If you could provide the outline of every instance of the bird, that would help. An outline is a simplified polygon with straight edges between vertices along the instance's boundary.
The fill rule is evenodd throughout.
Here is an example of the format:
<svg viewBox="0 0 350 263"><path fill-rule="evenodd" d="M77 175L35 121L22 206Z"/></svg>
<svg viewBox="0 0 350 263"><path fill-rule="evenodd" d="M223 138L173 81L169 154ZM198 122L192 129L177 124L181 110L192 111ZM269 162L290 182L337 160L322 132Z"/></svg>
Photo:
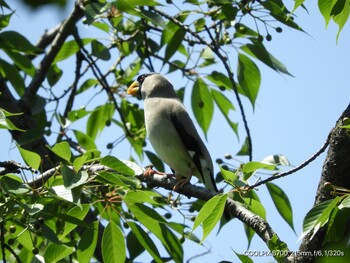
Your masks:
<svg viewBox="0 0 350 263"><path fill-rule="evenodd" d="M147 73L139 76L127 89L127 93L134 96L142 97L144 104L144 112L146 132L150 142L158 156L163 162L170 166L176 178L180 180L180 186L190 182L192 175L196 176L200 182L204 184L207 189L215 192L219 192L215 183L213 173L213 163L209 152L197 131L195 126L191 118L180 100L177 96L173 86L163 75L156 73Z"/></svg>

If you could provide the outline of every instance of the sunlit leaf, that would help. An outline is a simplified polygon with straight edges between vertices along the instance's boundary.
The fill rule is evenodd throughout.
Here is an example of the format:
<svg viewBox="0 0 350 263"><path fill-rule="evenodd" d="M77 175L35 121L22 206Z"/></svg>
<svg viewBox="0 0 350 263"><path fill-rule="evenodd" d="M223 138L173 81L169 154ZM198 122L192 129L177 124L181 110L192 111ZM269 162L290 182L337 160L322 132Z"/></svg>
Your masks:
<svg viewBox="0 0 350 263"><path fill-rule="evenodd" d="M4 31L0 33L0 47L1 49L17 51L26 53L27 54L38 54L42 52L43 51L39 48L31 44L29 40L25 37L19 33L15 31Z"/></svg>
<svg viewBox="0 0 350 263"><path fill-rule="evenodd" d="M63 72L56 64L52 64L49 69L47 73L47 78L48 82L51 87L55 85L59 80L63 74Z"/></svg>
<svg viewBox="0 0 350 263"><path fill-rule="evenodd" d="M276 71L279 72L292 76L288 71L286 67L282 63L266 50L265 46L261 43L259 42L255 42L252 44L247 44L242 46L241 49L249 55L255 58L256 58L271 68Z"/></svg>
<svg viewBox="0 0 350 263"><path fill-rule="evenodd" d="M73 130L75 136L77 140L79 145L83 147L84 149L88 150L97 149L97 147L93 139L89 136L82 132L78 130Z"/></svg>
<svg viewBox="0 0 350 263"><path fill-rule="evenodd" d="M38 170L38 167L39 169L41 163L41 159L40 155L36 153L25 149L19 146L17 146L23 159L26 163L28 165L33 168L33 169Z"/></svg>
<svg viewBox="0 0 350 263"><path fill-rule="evenodd" d="M111 58L111 55L109 49L106 47L100 42L96 40L93 40L91 43L91 54L96 57L102 60L107 61Z"/></svg>
<svg viewBox="0 0 350 263"><path fill-rule="evenodd" d="M198 123L202 129L205 135L206 136L213 117L214 109L213 99L209 90L208 86L202 79L198 78L195 82L193 86L191 98L191 103L193 112L196 119Z"/></svg>
<svg viewBox="0 0 350 263"><path fill-rule="evenodd" d="M13 175L5 175L0 177L0 183L1 189L5 192L15 194L25 194L31 191L30 187L26 184L23 183L21 179L17 176Z"/></svg>
<svg viewBox="0 0 350 263"><path fill-rule="evenodd" d="M166 47L164 60L165 62L169 60L175 53L179 48L185 36L186 32L183 28L179 27L175 32L171 39L168 42Z"/></svg>
<svg viewBox="0 0 350 263"><path fill-rule="evenodd" d="M87 214L90 208L90 205L88 204L82 204L81 206L77 206L72 208L67 212L67 216L69 216L77 219L77 222L67 221L66 217L61 218L66 221L64 227L63 233L61 235L61 240L69 234L73 230L80 225L79 221L78 220L83 220Z"/></svg>
<svg viewBox="0 0 350 263"><path fill-rule="evenodd" d="M127 204L128 207L133 214L139 221L142 224L158 238L171 256L175 262L182 262L183 258L183 250L181 244L178 239L171 230L167 227L165 219L161 216L153 209L146 206L142 204L137 204Z"/></svg>
<svg viewBox="0 0 350 263"><path fill-rule="evenodd" d="M286 156L284 155L278 154L280 155L274 154L276 155L270 155L264 158L261 162L264 163L274 165L290 166L290 163Z"/></svg>
<svg viewBox="0 0 350 263"><path fill-rule="evenodd" d="M74 250L74 248L70 246L62 245L64 244L58 244L52 243L47 246L47 247L44 254L45 262L57 262L72 254Z"/></svg>
<svg viewBox="0 0 350 263"><path fill-rule="evenodd" d="M96 246L98 237L98 229L99 221L94 221L90 226L90 227L84 229L82 233L80 241L77 248L77 254L78 262L81 263L89 263L95 251Z"/></svg>
<svg viewBox="0 0 350 263"><path fill-rule="evenodd" d="M79 45L75 40L73 40L65 42L56 56L54 63L56 63L64 60L75 54L80 50L80 46ZM86 45L94 40L93 38L85 38L83 39L82 40L82 44L85 45Z"/></svg>
<svg viewBox="0 0 350 263"><path fill-rule="evenodd" d="M103 233L102 240L102 254L104 262L109 263L124 263L126 258L126 248L124 236L121 230L118 225L117 226L114 222L110 221L106 227Z"/></svg>
<svg viewBox="0 0 350 263"><path fill-rule="evenodd" d="M58 156L67 161L70 162L72 153L71 152L69 144L66 142L62 142L55 144L54 147L50 148L50 150Z"/></svg>
<svg viewBox="0 0 350 263"><path fill-rule="evenodd" d="M293 216L292 207L288 197L282 189L276 185L272 183L266 183L266 186L274 203L277 210L281 216L288 224L292 229L295 233L295 231L293 223Z"/></svg>
<svg viewBox="0 0 350 263"><path fill-rule="evenodd" d="M308 212L303 221L303 231L299 239L299 240L303 238L308 234L311 232L312 236L310 237L310 241L311 240L313 236L317 233L317 231L327 223L329 219L331 213L336 206L337 206L340 199L339 197L336 197L332 200L328 200L315 206Z"/></svg>
<svg viewBox="0 0 350 263"><path fill-rule="evenodd" d="M244 92L245 96L247 96L251 103L253 107L255 106L255 102L257 97L260 85L261 79L260 72L258 68L254 62L246 56L242 54L239 54L238 59L238 67L237 72L238 70L238 80L240 85Z"/></svg>
<svg viewBox="0 0 350 263"><path fill-rule="evenodd" d="M130 176L134 176L134 171L130 168L124 163L115 157L113 156L106 156L101 160L101 164L113 169L114 170L120 173Z"/></svg>
<svg viewBox="0 0 350 263"><path fill-rule="evenodd" d="M217 224L220 220L222 217L228 195L226 194L221 194L213 197L208 201L206 202L199 212L195 220L192 231L194 231L201 223L202 225L203 231L203 235L201 241L202 243Z"/></svg>
<svg viewBox="0 0 350 263"><path fill-rule="evenodd" d="M133 233L142 246L142 247L146 249L152 257L157 263L162 263L163 261L160 256L158 248L156 246L150 237L149 234L144 231L140 226L135 223L131 221L127 221L127 223L131 229ZM130 248L129 251L130 253Z"/></svg>
<svg viewBox="0 0 350 263"><path fill-rule="evenodd" d="M271 170L275 170L277 166L260 162L252 161L243 165L242 171L244 174L243 180L248 180L257 170L262 169Z"/></svg>
<svg viewBox="0 0 350 263"><path fill-rule="evenodd" d="M238 123L232 121L230 116L229 115L231 111L235 111L235 108L229 99L226 97L220 92L213 89L212 88L211 92L214 100L224 117L229 125L238 137Z"/></svg>

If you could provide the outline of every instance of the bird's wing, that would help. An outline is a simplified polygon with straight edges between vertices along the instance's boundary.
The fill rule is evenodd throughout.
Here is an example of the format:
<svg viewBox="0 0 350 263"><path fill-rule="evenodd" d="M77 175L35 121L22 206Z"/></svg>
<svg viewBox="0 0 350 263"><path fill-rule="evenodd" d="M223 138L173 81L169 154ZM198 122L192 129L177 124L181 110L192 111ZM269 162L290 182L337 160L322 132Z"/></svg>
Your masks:
<svg viewBox="0 0 350 263"><path fill-rule="evenodd" d="M210 158L209 154L206 149L204 144L199 136L193 123L186 111L181 109L182 110L177 110L170 113L169 116L176 130L184 145L192 159L196 167L200 174L202 181L205 185L210 184L216 184L213 182L206 182L209 180L213 181L212 167L212 163ZM204 173L203 169L207 169L210 174L210 179L204 177Z"/></svg>

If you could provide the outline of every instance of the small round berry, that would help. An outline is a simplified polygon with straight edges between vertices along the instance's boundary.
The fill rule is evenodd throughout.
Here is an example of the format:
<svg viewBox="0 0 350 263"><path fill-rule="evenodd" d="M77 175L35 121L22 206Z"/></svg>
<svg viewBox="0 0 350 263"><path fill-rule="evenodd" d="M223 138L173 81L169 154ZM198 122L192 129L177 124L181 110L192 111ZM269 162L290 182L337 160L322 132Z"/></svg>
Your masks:
<svg viewBox="0 0 350 263"><path fill-rule="evenodd" d="M33 247L32 249L32 253L35 255L36 255L40 252L39 251L37 247Z"/></svg>
<svg viewBox="0 0 350 263"><path fill-rule="evenodd" d="M15 233L16 231L16 226L12 225L9 227L9 232L11 233Z"/></svg>

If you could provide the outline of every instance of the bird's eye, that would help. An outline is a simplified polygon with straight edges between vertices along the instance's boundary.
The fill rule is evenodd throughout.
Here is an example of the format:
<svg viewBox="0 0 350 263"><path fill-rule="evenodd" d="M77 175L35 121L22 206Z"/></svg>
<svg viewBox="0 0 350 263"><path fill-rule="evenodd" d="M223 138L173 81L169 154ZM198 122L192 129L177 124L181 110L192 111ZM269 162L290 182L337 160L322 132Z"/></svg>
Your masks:
<svg viewBox="0 0 350 263"><path fill-rule="evenodd" d="M137 79L137 81L141 84L144 80L146 76L146 74L144 74L140 75Z"/></svg>

